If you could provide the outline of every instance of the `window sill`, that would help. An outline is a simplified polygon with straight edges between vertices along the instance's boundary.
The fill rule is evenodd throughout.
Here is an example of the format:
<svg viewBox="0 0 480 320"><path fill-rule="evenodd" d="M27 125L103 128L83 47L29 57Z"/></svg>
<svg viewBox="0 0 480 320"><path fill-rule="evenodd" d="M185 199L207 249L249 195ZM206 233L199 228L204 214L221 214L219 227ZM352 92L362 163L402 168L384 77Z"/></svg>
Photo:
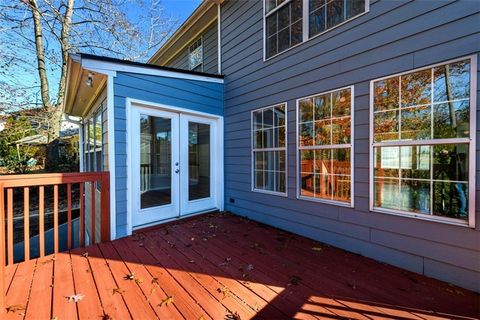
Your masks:
<svg viewBox="0 0 480 320"><path fill-rule="evenodd" d="M422 214L408 212L397 210L393 210L375 207L373 207L370 212L397 216L414 219L427 221L446 224L456 226L472 228L472 229L476 227L473 225L469 225L470 222L457 219L445 217L437 216Z"/></svg>
<svg viewBox="0 0 480 320"><path fill-rule="evenodd" d="M341 206L341 207L354 208L353 201L351 202L344 202L333 200L324 199L320 198L315 198L304 196L299 195L298 197L297 195L297 200L303 200L312 202L321 203L332 205Z"/></svg>
<svg viewBox="0 0 480 320"><path fill-rule="evenodd" d="M287 198L288 196L287 192L284 193L280 192L271 191L267 190L257 189L254 188L250 191L254 192L266 194L270 195L283 197Z"/></svg>

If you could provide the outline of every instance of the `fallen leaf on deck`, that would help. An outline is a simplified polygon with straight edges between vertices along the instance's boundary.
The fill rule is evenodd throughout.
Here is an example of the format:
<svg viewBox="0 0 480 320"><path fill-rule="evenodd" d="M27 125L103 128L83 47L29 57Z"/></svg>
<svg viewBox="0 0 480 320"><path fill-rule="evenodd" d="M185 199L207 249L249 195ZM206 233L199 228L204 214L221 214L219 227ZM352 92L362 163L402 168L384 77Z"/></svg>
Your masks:
<svg viewBox="0 0 480 320"><path fill-rule="evenodd" d="M247 271L252 271L254 268L253 264L248 264L246 268Z"/></svg>
<svg viewBox="0 0 480 320"><path fill-rule="evenodd" d="M167 306L172 303L174 303L174 297L172 296L168 296L167 298L163 299L159 305L157 306L162 307L163 305Z"/></svg>
<svg viewBox="0 0 480 320"><path fill-rule="evenodd" d="M231 320L241 320L241 318L239 314L237 313L239 312L235 312L233 313L229 313L226 317L226 319Z"/></svg>
<svg viewBox="0 0 480 320"><path fill-rule="evenodd" d="M82 258L83 257L87 258L89 254L87 253L89 252L85 252L82 254Z"/></svg>
<svg viewBox="0 0 480 320"><path fill-rule="evenodd" d="M104 314L102 317L102 320L114 320L114 318L108 314Z"/></svg>
<svg viewBox="0 0 480 320"><path fill-rule="evenodd" d="M298 276L294 276L296 275L292 276L291 276L290 280L290 284L294 285L298 285L301 280L302 279Z"/></svg>
<svg viewBox="0 0 480 320"><path fill-rule="evenodd" d="M318 251L317 252L324 250L320 247L312 247L313 252L314 251Z"/></svg>
<svg viewBox="0 0 480 320"><path fill-rule="evenodd" d="M204 316L200 316L198 320L204 320L205 319Z"/></svg>
<svg viewBox="0 0 480 320"><path fill-rule="evenodd" d="M223 298L221 299L226 299L224 298L228 297L228 295L230 292L229 288L227 287L222 287L217 289L218 292L223 294Z"/></svg>
<svg viewBox="0 0 480 320"><path fill-rule="evenodd" d="M11 305L6 308L7 313L11 312L22 311L20 310L25 310L25 306L21 305Z"/></svg>
<svg viewBox="0 0 480 320"><path fill-rule="evenodd" d="M125 290L120 288L119 286L118 288L116 288L112 289L112 295L115 295L117 293L122 295L125 291Z"/></svg>
<svg viewBox="0 0 480 320"><path fill-rule="evenodd" d="M135 278L135 282L138 286L139 285L144 282L143 278Z"/></svg>
<svg viewBox="0 0 480 320"><path fill-rule="evenodd" d="M78 294L77 294L69 296L66 297L68 301L68 303L72 302L72 301L76 303L82 300L85 296L85 295L80 293Z"/></svg>
<svg viewBox="0 0 480 320"><path fill-rule="evenodd" d="M53 258L43 261L42 260L42 264L47 264L55 261L55 258Z"/></svg>
<svg viewBox="0 0 480 320"><path fill-rule="evenodd" d="M156 277L154 277L153 279L152 277L151 284L158 285L159 285L159 279Z"/></svg>
<svg viewBox="0 0 480 320"><path fill-rule="evenodd" d="M124 276L124 280L135 280L135 273L133 272L129 273L131 274L127 274Z"/></svg>

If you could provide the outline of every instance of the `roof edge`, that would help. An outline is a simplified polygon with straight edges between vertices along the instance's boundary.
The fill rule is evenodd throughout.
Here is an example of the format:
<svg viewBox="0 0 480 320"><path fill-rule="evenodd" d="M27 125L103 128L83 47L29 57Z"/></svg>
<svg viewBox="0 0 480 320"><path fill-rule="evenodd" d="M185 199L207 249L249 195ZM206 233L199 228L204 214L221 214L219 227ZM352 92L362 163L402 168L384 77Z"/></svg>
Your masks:
<svg viewBox="0 0 480 320"><path fill-rule="evenodd" d="M199 19L215 5L222 4L225 0L203 0L202 2L188 18L182 23L168 40L148 59L147 63L155 63L172 45L176 43L177 40L192 28Z"/></svg>

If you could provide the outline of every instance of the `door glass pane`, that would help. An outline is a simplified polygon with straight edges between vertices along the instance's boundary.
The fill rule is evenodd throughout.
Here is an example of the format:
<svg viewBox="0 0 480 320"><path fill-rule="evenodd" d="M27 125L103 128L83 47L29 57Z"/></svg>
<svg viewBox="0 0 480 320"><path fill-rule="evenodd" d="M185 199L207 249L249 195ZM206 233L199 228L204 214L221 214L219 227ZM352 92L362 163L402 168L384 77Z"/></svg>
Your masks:
<svg viewBox="0 0 480 320"><path fill-rule="evenodd" d="M188 197L189 201L210 197L210 137L210 125L192 122L189 122L188 138L189 146L189 195Z"/></svg>
<svg viewBox="0 0 480 320"><path fill-rule="evenodd" d="M171 119L142 115L140 117L140 177L141 207L142 209L170 204L172 203L171 192L172 171L171 136L172 132Z"/></svg>

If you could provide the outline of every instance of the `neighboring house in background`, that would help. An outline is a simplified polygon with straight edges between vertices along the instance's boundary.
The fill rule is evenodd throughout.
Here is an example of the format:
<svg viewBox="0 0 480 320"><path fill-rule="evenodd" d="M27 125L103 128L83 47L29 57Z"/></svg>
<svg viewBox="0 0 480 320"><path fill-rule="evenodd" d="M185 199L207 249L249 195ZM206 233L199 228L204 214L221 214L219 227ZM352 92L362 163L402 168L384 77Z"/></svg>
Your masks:
<svg viewBox="0 0 480 320"><path fill-rule="evenodd" d="M293 0L267 1L205 1L146 64L142 64L82 54L70 57L66 112L84 119L81 139L82 171L109 170L111 179L112 238L129 235L135 229L210 210L226 210L366 256L480 292L480 212L477 203L480 180L476 163L480 150L476 145L477 123L478 67L480 5L476 2L345 0L341 1Z"/></svg>

